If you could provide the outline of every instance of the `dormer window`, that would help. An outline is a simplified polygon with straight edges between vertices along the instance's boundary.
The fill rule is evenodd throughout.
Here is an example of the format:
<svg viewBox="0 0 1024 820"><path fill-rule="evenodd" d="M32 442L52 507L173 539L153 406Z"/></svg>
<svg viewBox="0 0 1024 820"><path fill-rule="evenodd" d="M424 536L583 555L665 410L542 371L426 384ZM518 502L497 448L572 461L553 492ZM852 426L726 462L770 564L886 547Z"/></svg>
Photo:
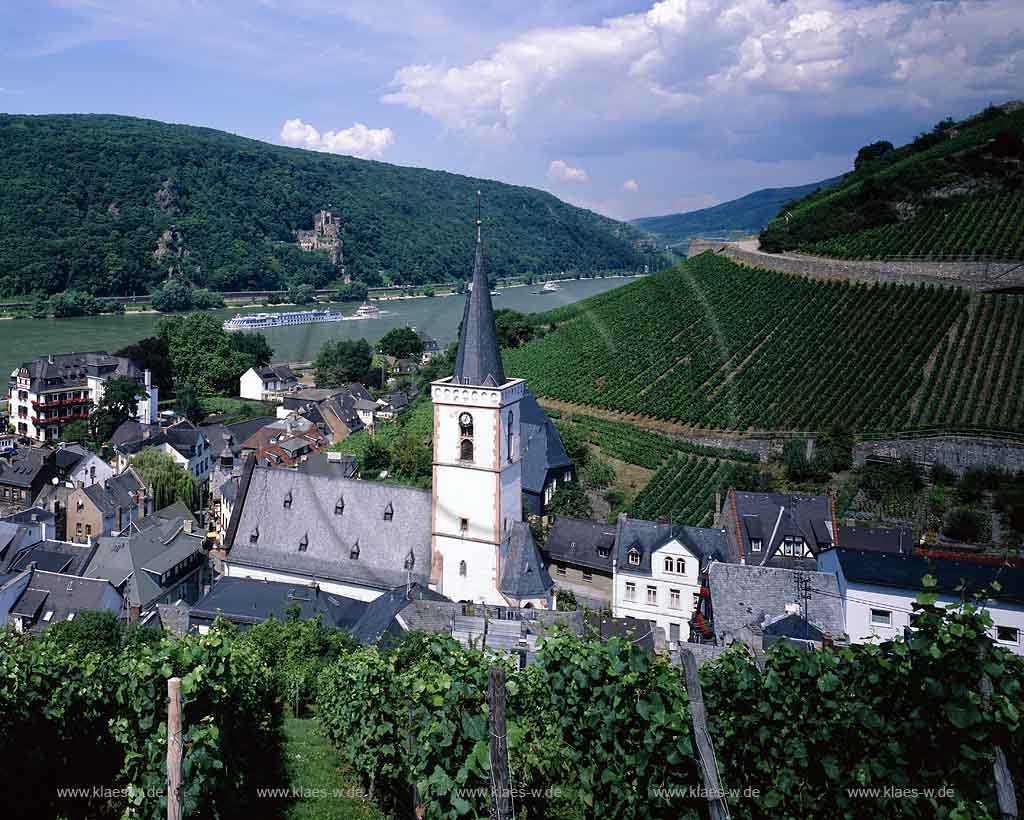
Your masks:
<svg viewBox="0 0 1024 820"><path fill-rule="evenodd" d="M461 560L459 566L459 577L467 577L467 565L465 560Z"/></svg>
<svg viewBox="0 0 1024 820"><path fill-rule="evenodd" d="M406 571L410 571L413 569L415 562L415 557L411 549L405 559L404 564L404 568Z"/></svg>
<svg viewBox="0 0 1024 820"><path fill-rule="evenodd" d="M676 558L676 566L675 571L679 574L685 574L685 563L684 559L680 558Z"/></svg>
<svg viewBox="0 0 1024 820"><path fill-rule="evenodd" d="M751 539L751 552L762 552L762 539Z"/></svg>
<svg viewBox="0 0 1024 820"><path fill-rule="evenodd" d="M392 521L394 513L393 509L393 505L389 502L384 510L383 517L384 521Z"/></svg>
<svg viewBox="0 0 1024 820"><path fill-rule="evenodd" d="M290 489L284 497L283 506L286 509L290 509L292 502L292 494Z"/></svg>
<svg viewBox="0 0 1024 820"><path fill-rule="evenodd" d="M251 532L249 538L249 542L254 544L258 542L259 536L259 530L257 525Z"/></svg>
<svg viewBox="0 0 1024 820"><path fill-rule="evenodd" d="M630 549L628 556L629 565L636 566L640 565L640 558L641 558L639 550L635 547Z"/></svg>
<svg viewBox="0 0 1024 820"><path fill-rule="evenodd" d="M334 508L334 515L342 515L345 507L343 496L339 496Z"/></svg>
<svg viewBox="0 0 1024 820"><path fill-rule="evenodd" d="M350 550L350 560L359 560L360 549L358 539L353 544Z"/></svg>
<svg viewBox="0 0 1024 820"><path fill-rule="evenodd" d="M664 562L665 572L670 573L674 572L674 560L670 557L665 557Z"/></svg>
<svg viewBox="0 0 1024 820"><path fill-rule="evenodd" d="M299 546L299 552L306 552L308 548L309 539L308 538L308 532L303 535L304 536L300 539Z"/></svg>

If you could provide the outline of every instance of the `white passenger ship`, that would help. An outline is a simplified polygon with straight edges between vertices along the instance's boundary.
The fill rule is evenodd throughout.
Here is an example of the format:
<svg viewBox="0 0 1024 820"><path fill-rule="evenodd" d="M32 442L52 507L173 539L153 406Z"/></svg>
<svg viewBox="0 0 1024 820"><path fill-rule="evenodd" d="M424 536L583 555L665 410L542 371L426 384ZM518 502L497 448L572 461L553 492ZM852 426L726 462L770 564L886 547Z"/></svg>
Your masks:
<svg viewBox="0 0 1024 820"><path fill-rule="evenodd" d="M246 315L237 315L223 324L224 329L228 331L243 330L257 330L261 329L323 323L339 321L345 318L342 314L327 310L310 310L304 311L269 313L261 313Z"/></svg>

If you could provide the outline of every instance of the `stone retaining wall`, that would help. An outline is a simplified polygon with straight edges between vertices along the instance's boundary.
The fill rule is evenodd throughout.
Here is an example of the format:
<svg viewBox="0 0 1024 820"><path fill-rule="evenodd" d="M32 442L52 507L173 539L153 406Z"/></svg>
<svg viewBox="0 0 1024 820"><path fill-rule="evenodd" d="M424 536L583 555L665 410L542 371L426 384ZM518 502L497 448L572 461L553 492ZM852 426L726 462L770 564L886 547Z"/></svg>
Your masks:
<svg viewBox="0 0 1024 820"><path fill-rule="evenodd" d="M925 438L867 441L856 443L854 447L854 463L862 466L867 456L872 455L912 459L919 464L933 464L940 463L951 469L960 477L971 467L983 468L995 465L1015 472L1024 470L1024 445L995 440L950 436L938 436Z"/></svg>
<svg viewBox="0 0 1024 820"><path fill-rule="evenodd" d="M738 243L696 239L691 241L688 256L693 256L709 250L726 256L737 263L786 273L809 276L816 278L854 280L867 282L932 283L956 286L974 290L986 290L1024 284L1024 268L1013 263L898 261L839 260L793 253L783 254L769 254L743 247ZM1017 266L1015 271L1006 274L1005 278L998 278L999 274L1009 271Z"/></svg>

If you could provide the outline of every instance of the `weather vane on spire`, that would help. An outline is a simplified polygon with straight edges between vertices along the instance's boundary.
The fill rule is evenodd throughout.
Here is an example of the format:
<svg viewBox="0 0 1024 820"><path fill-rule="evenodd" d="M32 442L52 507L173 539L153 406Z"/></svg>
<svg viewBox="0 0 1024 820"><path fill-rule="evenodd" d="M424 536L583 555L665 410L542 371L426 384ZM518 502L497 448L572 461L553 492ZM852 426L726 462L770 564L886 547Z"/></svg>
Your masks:
<svg viewBox="0 0 1024 820"><path fill-rule="evenodd" d="M478 244L481 240L481 193L479 189L476 192L476 218L477 240Z"/></svg>

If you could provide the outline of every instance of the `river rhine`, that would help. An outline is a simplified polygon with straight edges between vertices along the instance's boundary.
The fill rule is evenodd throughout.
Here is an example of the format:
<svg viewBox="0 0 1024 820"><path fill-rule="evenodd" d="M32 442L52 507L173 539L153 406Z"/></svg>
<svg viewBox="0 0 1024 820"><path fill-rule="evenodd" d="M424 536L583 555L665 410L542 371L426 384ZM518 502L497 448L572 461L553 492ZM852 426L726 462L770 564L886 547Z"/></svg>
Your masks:
<svg viewBox="0 0 1024 820"><path fill-rule="evenodd" d="M383 311L379 318L263 330L274 352L274 362L312 360L325 340L335 338L365 338L373 344L394 327L410 326L444 344L455 340L464 304L462 295L373 302ZM114 351L152 334L160 315L154 313L66 319L17 319L0 321L0 372L9 373L25 361L51 353L79 351ZM628 278L608 278L561 282L561 291L537 295L538 286L525 286L503 289L493 299L495 309L510 308L524 313L541 311L580 300L636 280ZM238 313L265 312L297 309L293 307L263 308L232 307L214 313L223 320ZM333 305L333 309L348 314L354 313L358 304Z"/></svg>

